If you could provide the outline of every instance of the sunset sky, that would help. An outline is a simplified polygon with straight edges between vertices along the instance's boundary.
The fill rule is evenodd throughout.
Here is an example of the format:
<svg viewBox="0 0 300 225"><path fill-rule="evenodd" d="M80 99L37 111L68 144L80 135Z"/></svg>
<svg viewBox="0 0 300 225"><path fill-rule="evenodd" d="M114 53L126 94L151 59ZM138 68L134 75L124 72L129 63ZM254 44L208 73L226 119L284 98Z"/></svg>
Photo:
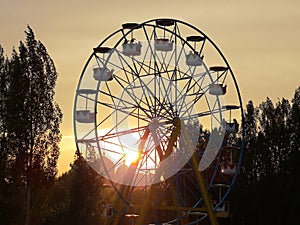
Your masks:
<svg viewBox="0 0 300 225"><path fill-rule="evenodd" d="M69 168L69 164L73 159L75 148L72 123L72 113L75 90L80 75L84 65L91 53L93 48L108 35L120 28L122 23L131 22L142 22L156 18L175 18L189 23L197 27L215 42L224 54L232 68L237 79L242 96L244 105L251 99L256 105L263 101L268 95L274 102L283 97L291 99L295 90L300 84L300 1L294 0L254 0L250 1L238 0L229 0L225 1L215 0L194 0L184 1L180 0L166 1L159 0L145 1L132 0L120 1L111 0L107 1L95 0L77 1L58 1L12 0L8 1L0 0L0 43L9 57L13 46L18 47L20 40L24 41L27 23L31 26L35 33L37 38L43 42L55 63L59 75L56 90L56 100L62 109L64 116L61 128L63 136L59 166L60 174Z"/></svg>

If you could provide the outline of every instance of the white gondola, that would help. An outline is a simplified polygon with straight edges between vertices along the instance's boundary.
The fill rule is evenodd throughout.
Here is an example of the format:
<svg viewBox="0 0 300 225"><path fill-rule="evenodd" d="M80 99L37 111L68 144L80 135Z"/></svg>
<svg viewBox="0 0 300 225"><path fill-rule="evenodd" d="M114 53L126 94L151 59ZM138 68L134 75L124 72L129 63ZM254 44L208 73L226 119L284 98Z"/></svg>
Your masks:
<svg viewBox="0 0 300 225"><path fill-rule="evenodd" d="M156 51L162 51L166 52L174 50L173 49L173 41L172 41L167 38L160 38L156 39L154 43L154 47Z"/></svg>
<svg viewBox="0 0 300 225"><path fill-rule="evenodd" d="M222 95L226 94L226 90L227 88L226 84L224 87L222 84L210 84L209 89L209 94L214 95Z"/></svg>
<svg viewBox="0 0 300 225"><path fill-rule="evenodd" d="M203 57L201 57L197 54L191 51L190 52L190 53L186 55L186 64L189 66L201 66L203 62Z"/></svg>
<svg viewBox="0 0 300 225"><path fill-rule="evenodd" d="M77 110L75 114L75 117L76 121L77 121L81 123L93 123L94 121L94 115L96 115L89 110L87 109L83 110Z"/></svg>
<svg viewBox="0 0 300 225"><path fill-rule="evenodd" d="M234 175L236 172L237 166L234 164L225 164L221 165L221 173L227 175Z"/></svg>
<svg viewBox="0 0 300 225"><path fill-rule="evenodd" d="M142 46L141 42L136 42L132 41L129 43L124 43L122 46L122 52L124 55L131 56L137 56L141 55L141 50Z"/></svg>
<svg viewBox="0 0 300 225"><path fill-rule="evenodd" d="M113 80L113 75L114 69L110 70L106 68L98 67L94 68L93 69L93 76L95 80L105 81L109 81Z"/></svg>

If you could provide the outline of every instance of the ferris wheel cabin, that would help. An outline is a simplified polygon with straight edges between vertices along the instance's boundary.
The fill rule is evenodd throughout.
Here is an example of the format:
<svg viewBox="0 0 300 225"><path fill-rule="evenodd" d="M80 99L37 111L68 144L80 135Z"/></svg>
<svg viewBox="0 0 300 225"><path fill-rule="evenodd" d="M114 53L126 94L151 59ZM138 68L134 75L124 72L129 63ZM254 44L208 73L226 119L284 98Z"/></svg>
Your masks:
<svg viewBox="0 0 300 225"><path fill-rule="evenodd" d="M75 115L75 120L80 123L93 123L94 121L95 115L96 114L89 109L88 108L88 96L96 94L97 91L92 89L79 89L78 91L77 89L77 94L80 96L85 98L85 108L83 109L76 110Z"/></svg>
<svg viewBox="0 0 300 225"><path fill-rule="evenodd" d="M131 40L129 41L125 38L124 42L122 45L122 53L127 56L137 56L141 55L142 44L141 42L136 40L133 36L133 30L131 33ZM123 29L127 29L132 30L141 28L140 27L140 25L136 23L126 23L122 25Z"/></svg>
<svg viewBox="0 0 300 225"><path fill-rule="evenodd" d="M237 168L236 164L223 164L225 165L221 165L221 173L222 173L226 175L234 175L236 172L236 166Z"/></svg>
<svg viewBox="0 0 300 225"><path fill-rule="evenodd" d="M95 80L102 81L109 81L113 80L113 74L114 70L112 68L111 70L106 67L104 62L106 61L105 56L105 55L110 54L111 54L113 50L111 48L107 47L97 47L92 50L94 50L94 54L98 53L102 53L103 54L102 59L104 61L98 61L102 63L99 64L103 64L93 68L93 77Z"/></svg>
<svg viewBox="0 0 300 225"><path fill-rule="evenodd" d="M189 66L201 66L203 62L203 57L200 57L198 54L191 51L190 50L189 54L186 55L186 64Z"/></svg>
<svg viewBox="0 0 300 225"><path fill-rule="evenodd" d="M223 146L221 150L221 155L220 170L222 174L227 175L234 176L237 170L237 164L239 159L238 157L240 148L234 145L226 145L228 146Z"/></svg>
<svg viewBox="0 0 300 225"><path fill-rule="evenodd" d="M199 52L199 53L191 51L186 56L186 64L189 66L201 66L203 64L203 60L204 56L200 56L201 50L202 52L202 46ZM187 42L193 42L194 44L194 49L196 49L197 48L196 43L201 42L203 43L205 40L205 38L201 36L189 36L186 38Z"/></svg>
<svg viewBox="0 0 300 225"><path fill-rule="evenodd" d="M225 95L226 93L227 86L225 85L224 87L223 84L216 83L218 84L210 84L209 87L209 94L214 95Z"/></svg>
<svg viewBox="0 0 300 225"><path fill-rule="evenodd" d="M77 121L81 123L93 123L94 121L94 115L96 115L89 110L87 109L83 110L77 110L75 116Z"/></svg>
<svg viewBox="0 0 300 225"><path fill-rule="evenodd" d="M169 52L173 50L173 47L174 41L170 39L170 38L166 36L166 32L165 27L170 26L172 26L176 23L172 20L166 19L159 19L161 20L156 20L156 25L163 27L163 34L161 38L156 37L154 43L154 47L156 51Z"/></svg>
<svg viewBox="0 0 300 225"><path fill-rule="evenodd" d="M113 75L114 69L110 70L106 68L98 67L94 68L93 69L93 76L95 80L102 81L109 81L113 80Z"/></svg>
<svg viewBox="0 0 300 225"><path fill-rule="evenodd" d="M156 51L159 51L168 52L173 50L173 41L169 40L171 39L165 38L157 38L154 43L154 47Z"/></svg>
<svg viewBox="0 0 300 225"><path fill-rule="evenodd" d="M223 82L220 82L216 83L210 84L209 89L209 94L214 95L225 95L227 91L227 86L222 83ZM220 73L225 73L228 69L227 67L221 66L213 66L209 68L211 73L216 73L217 77L217 81L219 81L220 75Z"/></svg>
<svg viewBox="0 0 300 225"><path fill-rule="evenodd" d="M224 119L222 122L222 124L228 134L235 134L237 133L239 129L239 125L236 119L231 120L231 111L234 110L238 109L241 107L234 105L226 105L222 107L223 109L228 110L229 110L229 120L227 123Z"/></svg>
<svg viewBox="0 0 300 225"><path fill-rule="evenodd" d="M141 50L142 46L141 42L138 42L134 39L133 39L129 42L131 43L126 42L125 41L123 45L122 46L122 53L127 56L137 56L141 55Z"/></svg>

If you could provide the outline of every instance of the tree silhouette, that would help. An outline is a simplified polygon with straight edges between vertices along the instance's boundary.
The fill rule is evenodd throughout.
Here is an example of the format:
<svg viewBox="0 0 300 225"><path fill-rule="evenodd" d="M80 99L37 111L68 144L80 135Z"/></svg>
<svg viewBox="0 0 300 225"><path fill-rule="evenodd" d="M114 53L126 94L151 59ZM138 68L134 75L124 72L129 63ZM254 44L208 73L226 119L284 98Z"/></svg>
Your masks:
<svg viewBox="0 0 300 225"><path fill-rule="evenodd" d="M300 118L300 86L296 91L291 105L289 101L283 98L274 105L268 97L264 103L263 101L257 109L250 100L245 113L245 119L246 135L245 140L246 144L245 155L243 162L243 168L238 178L237 186L234 189L233 195L231 199L233 199L233 211L232 224L255 224L259 225L278 224L298 224L298 218L297 213L299 209L300 195L298 190L300 184L299 177L300 171L299 167L300 153L299 143Z"/></svg>
<svg viewBox="0 0 300 225"><path fill-rule="evenodd" d="M95 225L102 224L103 220L103 198L104 200L103 191L103 178L94 171L80 155L77 155L75 161L71 166L71 170L67 173L58 178L50 192L49 203L42 225L50 225L54 224L61 225L67 225L71 224L76 225L85 225L83 224ZM113 196L107 196L110 198Z"/></svg>
<svg viewBox="0 0 300 225"><path fill-rule="evenodd" d="M59 149L58 145L61 138L59 127L62 118L62 114L59 107L54 101L54 90L57 77L57 73L53 62L47 52L45 47L40 41L36 40L32 29L28 25L26 33L26 43L20 42L19 49L19 53L13 48L12 56L8 63L7 80L7 90L1 88L1 96L5 96L5 108L1 108L1 115L4 115L1 126L5 127L5 146L0 146L5 149L6 159L6 165L9 169L6 174L4 180L9 186L10 192L9 196L16 199L12 204L17 203L11 207L21 215L11 220L9 224L14 224L18 219L17 223L22 223L26 225L33 224L39 224L43 214L42 205L45 200L45 193L50 184L54 179L57 173L57 161L59 154Z"/></svg>

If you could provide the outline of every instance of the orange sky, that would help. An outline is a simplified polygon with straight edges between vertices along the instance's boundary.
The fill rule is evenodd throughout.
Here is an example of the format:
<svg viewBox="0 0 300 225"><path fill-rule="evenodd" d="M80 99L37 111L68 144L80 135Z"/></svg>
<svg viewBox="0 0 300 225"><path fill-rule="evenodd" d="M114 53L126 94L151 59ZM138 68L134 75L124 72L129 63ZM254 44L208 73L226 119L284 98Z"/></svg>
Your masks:
<svg viewBox="0 0 300 225"><path fill-rule="evenodd" d="M50 55L54 61L59 75L56 90L56 99L64 113L63 123L61 129L63 136L59 166L60 173L67 170L72 159L75 148L72 124L72 111L74 95L79 76L87 59L96 45L112 32L120 28L121 24L127 22L143 22L154 18L169 17L185 21L197 27L213 40L222 51L233 69L239 85L245 105L248 100L253 99L256 106L268 96L274 101L282 97L291 99L295 89L300 85L300 69L299 65L300 53L300 2L295 0L254 0L250 1L238 0L229 0L225 1L215 0L163 1L159 0L145 1L132 0L120 1L111 0L107 1L92 0L80 1L76 0L70 1L36 1L32 0L22 1L12 0L8 1L0 0L0 44L4 47L6 54L10 57L12 46L19 46L19 41L25 39L24 31L28 23L33 29L37 38L45 44Z"/></svg>

